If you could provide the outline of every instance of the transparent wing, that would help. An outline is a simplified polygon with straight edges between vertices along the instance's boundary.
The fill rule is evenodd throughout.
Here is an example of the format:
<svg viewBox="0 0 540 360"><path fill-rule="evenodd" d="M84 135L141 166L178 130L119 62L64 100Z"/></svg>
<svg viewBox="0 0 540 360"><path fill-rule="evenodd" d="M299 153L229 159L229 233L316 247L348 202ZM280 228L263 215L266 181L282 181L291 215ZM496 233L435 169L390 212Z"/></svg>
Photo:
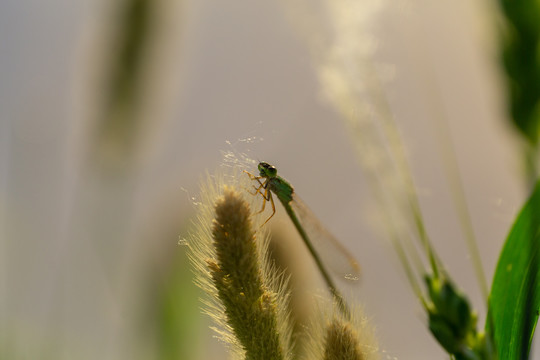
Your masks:
<svg viewBox="0 0 540 360"><path fill-rule="evenodd" d="M360 268L358 263L352 255L321 223L313 213L297 195L293 192L293 200L289 203L297 216L299 221L306 232L313 245L324 264L332 271L338 275L343 277L348 280L359 280Z"/></svg>

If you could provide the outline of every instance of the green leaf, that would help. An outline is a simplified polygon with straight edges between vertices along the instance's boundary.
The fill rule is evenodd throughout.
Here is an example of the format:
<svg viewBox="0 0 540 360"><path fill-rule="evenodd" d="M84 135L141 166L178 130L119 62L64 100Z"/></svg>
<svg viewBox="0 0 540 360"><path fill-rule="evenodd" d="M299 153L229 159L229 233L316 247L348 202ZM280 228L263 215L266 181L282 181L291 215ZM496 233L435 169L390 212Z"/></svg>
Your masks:
<svg viewBox="0 0 540 360"><path fill-rule="evenodd" d="M500 0L501 12L506 26L501 34L501 58L507 81L507 95L509 106L509 113L514 124L524 137L533 145L538 145L540 138L540 57L538 52L540 41L540 23L537 16L540 10L540 2L533 0Z"/></svg>
<svg viewBox="0 0 540 360"><path fill-rule="evenodd" d="M540 180L533 193L517 218L503 248L496 270L492 286L489 302L489 311L486 324L486 330L493 338L500 359L508 360L517 359L527 359L538 317L538 311L540 304L540 208Z"/></svg>

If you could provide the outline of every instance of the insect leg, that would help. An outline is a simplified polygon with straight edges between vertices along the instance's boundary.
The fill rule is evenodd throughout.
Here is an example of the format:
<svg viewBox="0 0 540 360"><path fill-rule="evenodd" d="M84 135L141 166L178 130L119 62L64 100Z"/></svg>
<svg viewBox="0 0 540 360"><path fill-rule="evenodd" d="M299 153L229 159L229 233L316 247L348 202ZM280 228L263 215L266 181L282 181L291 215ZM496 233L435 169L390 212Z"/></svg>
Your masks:
<svg viewBox="0 0 540 360"><path fill-rule="evenodd" d="M263 212L265 208L267 201L270 201L272 208L272 213L270 216L261 226L265 225L275 214L276 210L275 209L275 204L271 192L268 188L268 178L261 176L256 176L244 170L243 172L249 176L251 180L255 180L259 183L259 187L253 186L256 192L252 193L250 192L252 195L261 194L264 200L261 210L257 212L257 214ZM264 182L260 182L262 178L266 178ZM265 189L264 193L260 190L263 188Z"/></svg>
<svg viewBox="0 0 540 360"><path fill-rule="evenodd" d="M265 204L266 202L266 201L270 201L272 208L272 213L261 226L263 226L274 216L276 212L275 205L271 192L267 189L266 189L265 193L267 193L267 197L265 197Z"/></svg>
<svg viewBox="0 0 540 360"><path fill-rule="evenodd" d="M262 190L260 189L264 187L264 183L262 183L257 179L260 185L259 187L256 187L254 184L253 187L255 190L255 192L250 192L248 191L250 194L256 196L254 195L261 194L264 198L264 194L260 191Z"/></svg>
<svg viewBox="0 0 540 360"><path fill-rule="evenodd" d="M271 195L268 189L266 187L265 190L264 195L259 189L258 191L262 196L264 200L263 203L261 210L257 212L257 214L261 213L264 211L267 201L269 201L269 196L271 199Z"/></svg>
<svg viewBox="0 0 540 360"><path fill-rule="evenodd" d="M255 195L258 193L260 194L267 200L263 193L262 193L260 189L264 187L265 187L266 181L264 183L259 180L265 177L259 176L255 176L252 174L244 170L243 172L247 174L250 178L251 180L255 180L259 183L259 187L253 186L255 190L254 194L250 192L251 195Z"/></svg>
<svg viewBox="0 0 540 360"><path fill-rule="evenodd" d="M252 180L257 180L263 178L262 176L256 176L252 174L245 170L243 172L247 174L250 178Z"/></svg>

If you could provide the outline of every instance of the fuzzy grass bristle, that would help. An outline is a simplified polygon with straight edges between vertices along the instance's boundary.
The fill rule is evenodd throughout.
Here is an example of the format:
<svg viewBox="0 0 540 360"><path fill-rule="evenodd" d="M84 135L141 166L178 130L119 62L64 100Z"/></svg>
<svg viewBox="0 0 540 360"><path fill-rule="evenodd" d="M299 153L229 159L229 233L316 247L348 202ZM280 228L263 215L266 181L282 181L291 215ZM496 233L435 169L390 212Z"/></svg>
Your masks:
<svg viewBox="0 0 540 360"><path fill-rule="evenodd" d="M379 349L373 329L364 315L360 307L354 306L351 310L351 317L346 317L340 312L336 303L332 305L324 302L319 304L321 306L319 318L313 321L311 327L312 329L307 350L309 359L339 360L378 360L380 357Z"/></svg>
<svg viewBox="0 0 540 360"><path fill-rule="evenodd" d="M195 283L206 292L203 311L212 317L218 326L214 329L228 345L236 359L254 359L284 360L292 358L292 343L289 317L287 304L289 296L285 289L287 281L269 262L266 256L268 243L266 233L260 230L260 219L251 212L250 202L258 200L244 191L250 187L249 179L238 172L208 178L201 188L201 199L197 221L189 240L190 258L196 276Z"/></svg>

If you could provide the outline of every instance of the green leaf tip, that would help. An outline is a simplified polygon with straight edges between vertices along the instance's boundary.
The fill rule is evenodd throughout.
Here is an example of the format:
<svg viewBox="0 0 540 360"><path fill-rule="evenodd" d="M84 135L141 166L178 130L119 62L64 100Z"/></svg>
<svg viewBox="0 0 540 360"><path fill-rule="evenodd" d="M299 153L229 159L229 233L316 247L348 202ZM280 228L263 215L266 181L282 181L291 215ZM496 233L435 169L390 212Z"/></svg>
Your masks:
<svg viewBox="0 0 540 360"><path fill-rule="evenodd" d="M530 348L538 318L538 311L540 304L540 180L530 197L518 216L508 236L500 256L494 276L489 302L489 310L486 325L486 331L492 334L500 359L516 360L528 359Z"/></svg>

